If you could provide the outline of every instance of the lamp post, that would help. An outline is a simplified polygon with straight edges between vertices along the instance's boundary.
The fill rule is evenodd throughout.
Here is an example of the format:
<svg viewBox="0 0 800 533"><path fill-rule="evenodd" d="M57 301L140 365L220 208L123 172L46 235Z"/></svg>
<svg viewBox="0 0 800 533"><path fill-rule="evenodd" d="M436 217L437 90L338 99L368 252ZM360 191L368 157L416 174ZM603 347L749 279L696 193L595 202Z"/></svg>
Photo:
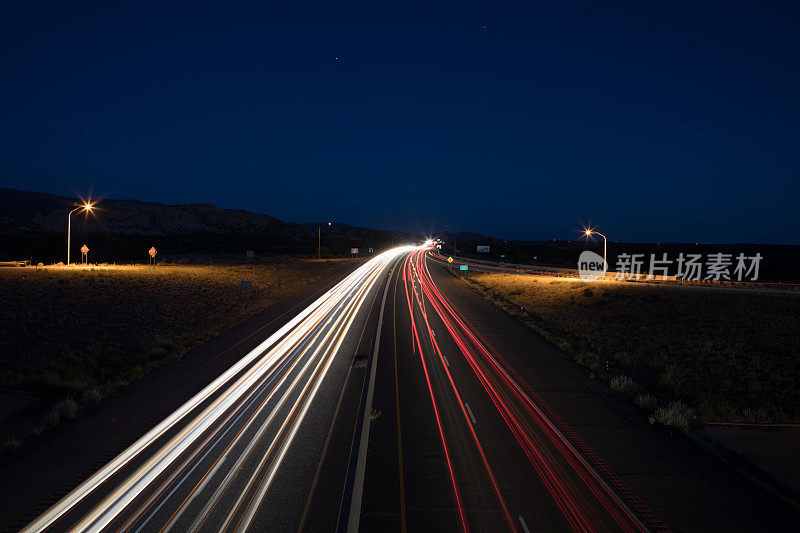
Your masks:
<svg viewBox="0 0 800 533"><path fill-rule="evenodd" d="M71 264L70 263L70 250L71 228L71 214L74 212L82 209L87 212L91 211L93 205L89 202L82 205L75 203L76 207L68 213L68 228L67 251L67 265Z"/></svg>
<svg viewBox="0 0 800 533"><path fill-rule="evenodd" d="M607 248L607 240L605 235L592 229L585 230L585 234L587 237L595 234L603 237L604 241L603 255L604 267L604 279L605 279L607 268L606 252Z"/></svg>
<svg viewBox="0 0 800 533"><path fill-rule="evenodd" d="M318 227L318 259L321 259L321 228L325 226L326 225L322 225ZM333 223L329 222L328 221L327 226L331 226L332 224Z"/></svg>

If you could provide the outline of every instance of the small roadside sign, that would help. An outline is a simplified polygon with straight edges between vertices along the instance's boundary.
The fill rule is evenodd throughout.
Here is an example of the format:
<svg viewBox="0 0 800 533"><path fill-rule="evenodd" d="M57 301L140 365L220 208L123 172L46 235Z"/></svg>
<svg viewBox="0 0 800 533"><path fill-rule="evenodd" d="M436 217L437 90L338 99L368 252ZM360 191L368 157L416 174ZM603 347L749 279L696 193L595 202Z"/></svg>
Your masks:
<svg viewBox="0 0 800 533"><path fill-rule="evenodd" d="M447 260L447 262L452 264L453 263L453 259L452 257L448 257Z"/></svg>
<svg viewBox="0 0 800 533"><path fill-rule="evenodd" d="M89 248L84 244L81 248L80 250L83 254L87 254L89 250Z"/></svg>
<svg viewBox="0 0 800 533"><path fill-rule="evenodd" d="M249 299L251 294L252 286L252 280L241 280L240 285L240 298L243 302Z"/></svg>
<svg viewBox="0 0 800 533"><path fill-rule="evenodd" d="M462 271L467 271L468 269L468 265L460 265L459 268Z"/></svg>
<svg viewBox="0 0 800 533"><path fill-rule="evenodd" d="M156 251L155 247L151 247L147 254L149 254L151 258L155 258L156 254L157 256L157 249Z"/></svg>
<svg viewBox="0 0 800 533"><path fill-rule="evenodd" d="M358 248L351 248L350 251L351 254L356 255L358 254L359 250Z"/></svg>
<svg viewBox="0 0 800 533"><path fill-rule="evenodd" d="M246 255L246 256L248 260L252 260L254 257L254 251L252 250L247 250Z"/></svg>

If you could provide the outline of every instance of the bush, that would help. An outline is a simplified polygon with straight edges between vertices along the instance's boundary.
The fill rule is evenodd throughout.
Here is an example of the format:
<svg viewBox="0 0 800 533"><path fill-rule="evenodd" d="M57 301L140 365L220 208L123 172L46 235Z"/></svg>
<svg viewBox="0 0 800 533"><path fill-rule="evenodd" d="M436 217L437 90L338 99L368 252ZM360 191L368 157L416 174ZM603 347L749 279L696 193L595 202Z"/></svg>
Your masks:
<svg viewBox="0 0 800 533"><path fill-rule="evenodd" d="M636 395L639 392L640 388L633 380L624 375L619 375L611 379L610 385L612 389L632 397Z"/></svg>
<svg viewBox="0 0 800 533"><path fill-rule="evenodd" d="M84 392L83 396L82 403L87 405L99 403L101 396L100 392L95 389L91 389L93 390L88 390Z"/></svg>
<svg viewBox="0 0 800 533"><path fill-rule="evenodd" d="M657 400L653 395L649 394L638 394L635 399L635 402L637 406L648 411L652 411L656 408L657 404Z"/></svg>
<svg viewBox="0 0 800 533"><path fill-rule="evenodd" d="M69 419L74 418L77 412L77 403L73 399L68 397L62 400L56 404L53 410L58 414L60 418L65 418Z"/></svg>
<svg viewBox="0 0 800 533"><path fill-rule="evenodd" d="M661 424L668 428L679 430L683 432L687 432L689 427L689 422L693 413L688 406L679 400L666 407L657 409L655 413L655 419Z"/></svg>
<svg viewBox="0 0 800 533"><path fill-rule="evenodd" d="M48 413L45 419L46 423L51 426L57 426L60 422L60 416L58 412L54 409Z"/></svg>
<svg viewBox="0 0 800 533"><path fill-rule="evenodd" d="M20 441L14 438L9 438L3 442L0 446L0 454L13 451L17 449L20 445Z"/></svg>

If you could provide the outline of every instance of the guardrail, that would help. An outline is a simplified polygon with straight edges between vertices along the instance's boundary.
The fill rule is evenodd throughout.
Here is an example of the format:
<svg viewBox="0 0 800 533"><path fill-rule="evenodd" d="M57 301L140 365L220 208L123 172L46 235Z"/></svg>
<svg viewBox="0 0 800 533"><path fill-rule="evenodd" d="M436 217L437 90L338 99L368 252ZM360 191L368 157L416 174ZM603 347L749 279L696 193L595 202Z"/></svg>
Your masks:
<svg viewBox="0 0 800 533"><path fill-rule="evenodd" d="M30 266L30 261L28 260L24 260L22 261L0 261L0 267L23 267Z"/></svg>

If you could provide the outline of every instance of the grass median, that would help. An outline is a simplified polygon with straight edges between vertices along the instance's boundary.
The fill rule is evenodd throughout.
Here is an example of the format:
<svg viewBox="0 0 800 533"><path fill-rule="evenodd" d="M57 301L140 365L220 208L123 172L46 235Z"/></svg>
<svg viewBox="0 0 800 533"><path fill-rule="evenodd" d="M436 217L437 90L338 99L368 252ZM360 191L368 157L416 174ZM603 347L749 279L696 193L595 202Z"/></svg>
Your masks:
<svg viewBox="0 0 800 533"><path fill-rule="evenodd" d="M685 430L690 420L755 423L799 423L800 417L800 294L754 290L739 290L618 282L589 283L574 279L527 275L474 273L467 278L473 286L587 366L614 388L629 395L656 419L668 426Z"/></svg>

